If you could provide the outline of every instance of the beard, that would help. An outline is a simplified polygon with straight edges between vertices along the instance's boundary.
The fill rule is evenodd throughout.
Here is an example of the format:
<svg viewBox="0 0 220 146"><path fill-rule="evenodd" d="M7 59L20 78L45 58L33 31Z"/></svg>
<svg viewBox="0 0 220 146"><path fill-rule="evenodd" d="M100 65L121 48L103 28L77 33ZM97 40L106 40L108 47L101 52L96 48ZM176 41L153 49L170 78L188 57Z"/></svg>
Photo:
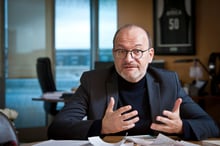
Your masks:
<svg viewBox="0 0 220 146"><path fill-rule="evenodd" d="M133 68L131 69L121 69L123 70L119 73L122 77L123 78L129 82L135 83L141 80L144 76L146 72L141 71L137 68Z"/></svg>

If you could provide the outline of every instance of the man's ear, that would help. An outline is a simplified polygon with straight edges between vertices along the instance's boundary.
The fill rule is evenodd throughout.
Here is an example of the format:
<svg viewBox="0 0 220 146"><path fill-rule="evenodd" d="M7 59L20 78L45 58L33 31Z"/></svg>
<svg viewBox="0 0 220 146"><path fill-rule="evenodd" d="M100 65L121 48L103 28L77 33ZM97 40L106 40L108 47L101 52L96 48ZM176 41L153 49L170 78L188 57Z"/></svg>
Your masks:
<svg viewBox="0 0 220 146"><path fill-rule="evenodd" d="M153 60L154 56L154 48L150 48L149 51L149 55L150 57L149 62L150 64Z"/></svg>

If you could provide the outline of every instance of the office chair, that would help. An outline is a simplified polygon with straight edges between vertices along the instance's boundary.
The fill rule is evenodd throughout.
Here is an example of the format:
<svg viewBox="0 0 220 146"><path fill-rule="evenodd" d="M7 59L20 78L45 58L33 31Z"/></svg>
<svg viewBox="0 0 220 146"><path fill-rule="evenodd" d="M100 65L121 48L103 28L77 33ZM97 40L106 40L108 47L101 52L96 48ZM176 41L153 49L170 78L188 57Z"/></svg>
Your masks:
<svg viewBox="0 0 220 146"><path fill-rule="evenodd" d="M51 62L49 58L47 57L39 57L41 58L37 58L37 62L36 67L38 80L40 84L41 89L43 93L50 92L52 92L57 91L53 75L52 71ZM53 116L55 116L58 112L57 108L56 110L57 104L56 102L44 102L44 107L45 111Z"/></svg>
<svg viewBox="0 0 220 146"><path fill-rule="evenodd" d="M1 111L0 114L0 145L7 146L17 146L19 145L19 141L17 136L15 128L12 124L11 122L6 115L4 115Z"/></svg>

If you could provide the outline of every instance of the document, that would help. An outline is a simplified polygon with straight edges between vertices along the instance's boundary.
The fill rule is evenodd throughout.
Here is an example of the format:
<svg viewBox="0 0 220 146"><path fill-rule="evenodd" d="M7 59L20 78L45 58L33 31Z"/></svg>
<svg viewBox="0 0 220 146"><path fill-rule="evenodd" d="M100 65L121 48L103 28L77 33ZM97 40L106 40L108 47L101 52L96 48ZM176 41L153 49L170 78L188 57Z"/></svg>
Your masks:
<svg viewBox="0 0 220 146"><path fill-rule="evenodd" d="M88 142L90 141L78 140L47 140L49 141L44 141L34 145L32 146L94 146Z"/></svg>
<svg viewBox="0 0 220 146"><path fill-rule="evenodd" d="M120 141L116 143L109 143L105 142L99 137L98 136L94 137L90 137L89 140L90 143L95 146L136 146L134 145L143 146L199 146L199 145L184 141L177 141L170 138L162 134L160 134L155 138L154 138L148 135L134 136L126 136Z"/></svg>
<svg viewBox="0 0 220 146"><path fill-rule="evenodd" d="M120 141L116 143L108 143L102 140L99 136L94 136L96 137L90 137L88 138L90 143L94 146L122 146L123 143L124 145L125 139L123 139Z"/></svg>
<svg viewBox="0 0 220 146"><path fill-rule="evenodd" d="M46 141L33 145L34 146L136 146L134 145L143 146L199 146L199 145L184 141L177 141L170 138L162 134L160 134L155 138L154 138L148 135L130 136L126 136L120 141L115 143L111 143L103 141L99 136L89 137L88 140L50 140Z"/></svg>
<svg viewBox="0 0 220 146"><path fill-rule="evenodd" d="M59 99L60 99L60 98L64 92L58 91L54 91L56 92L47 92L42 95L43 100L44 99L49 99L47 100L53 99L51 100Z"/></svg>
<svg viewBox="0 0 220 146"><path fill-rule="evenodd" d="M203 140L202 143L203 145L208 146L220 146L220 140Z"/></svg>
<svg viewBox="0 0 220 146"><path fill-rule="evenodd" d="M199 146L198 144L194 144L189 142L183 141L174 140L162 134L159 134L155 140L152 144L149 145L152 146L150 145L154 146L152 145L163 146Z"/></svg>

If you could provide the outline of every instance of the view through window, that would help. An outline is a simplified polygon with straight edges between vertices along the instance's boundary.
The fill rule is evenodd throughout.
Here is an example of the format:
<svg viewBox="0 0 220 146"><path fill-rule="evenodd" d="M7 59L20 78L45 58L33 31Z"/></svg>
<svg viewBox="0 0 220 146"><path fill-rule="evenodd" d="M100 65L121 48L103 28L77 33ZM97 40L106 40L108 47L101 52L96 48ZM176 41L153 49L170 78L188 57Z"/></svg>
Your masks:
<svg viewBox="0 0 220 146"><path fill-rule="evenodd" d="M77 88L81 74L85 71L90 69L91 63L95 62L90 62L91 58L91 52L96 50L91 50L90 41L91 32L90 29L90 1L86 0L56 0L55 25L55 32L56 64L56 78L58 89L67 90L67 91L73 88ZM112 51L111 53L113 34L115 33L117 25L117 17L116 0L100 0L99 3L99 39L99 61L112 61Z"/></svg>
<svg viewBox="0 0 220 146"><path fill-rule="evenodd" d="M10 33L11 29L16 28L21 36L15 38L19 39L23 38L23 41L17 41L17 42L26 44L25 37L22 36L30 35L26 38L36 42L42 39L32 39L32 37L37 37L34 29L32 23L39 22L36 18L41 20L45 20L45 15L41 13L46 11L41 9L45 7L45 0L32 1L20 0L4 0L7 2L5 6L5 42L5 58L6 98L6 107L14 109L19 112L19 115L15 122L16 128L36 127L45 125L45 115L43 107L43 102L33 102L31 98L40 96L42 94L37 78L21 78L17 77L11 78L8 76L9 72L8 68L13 68L7 63L10 59L8 55L9 52L13 52L8 45L10 39L14 39L15 33ZM56 63L56 82L58 90L71 90L79 85L79 79L83 71L89 70L92 63L91 61L90 55L92 51L90 45L90 34L91 30L90 23L91 19L90 10L92 0L55 0L55 56L54 56ZM112 60L111 52L113 35L116 30L117 22L116 0L99 0L99 60L105 61ZM36 54L36 45L29 43L33 45L26 50L31 54ZM35 10L28 9L34 5L35 5ZM19 49L24 49L24 47L15 46ZM33 25L40 29L39 25ZM33 15L37 15L40 17L33 17ZM27 10L31 11L29 13L25 12ZM46 24L42 22L42 27ZM27 67L23 64L24 69ZM34 62L32 66L36 66ZM13 24L10 20L13 20ZM43 32L42 30L37 32ZM44 47L40 48L38 49L46 48ZM27 33L22 33L24 31ZM22 15L27 14L29 15Z"/></svg>
<svg viewBox="0 0 220 146"><path fill-rule="evenodd" d="M117 28L117 0L103 0L99 1L99 39L99 61L112 61L113 59L112 55L113 39L114 33L116 32Z"/></svg>

